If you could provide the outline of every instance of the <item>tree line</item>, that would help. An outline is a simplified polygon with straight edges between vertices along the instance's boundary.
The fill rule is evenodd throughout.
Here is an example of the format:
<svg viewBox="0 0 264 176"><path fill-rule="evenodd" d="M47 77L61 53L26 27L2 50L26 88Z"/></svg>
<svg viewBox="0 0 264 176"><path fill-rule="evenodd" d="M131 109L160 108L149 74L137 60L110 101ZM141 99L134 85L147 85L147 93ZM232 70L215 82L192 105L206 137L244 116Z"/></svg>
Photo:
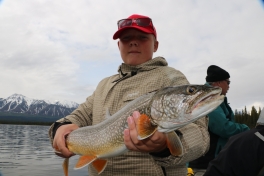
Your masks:
<svg viewBox="0 0 264 176"><path fill-rule="evenodd" d="M235 117L235 121L238 123L245 124L249 126L249 128L254 128L261 112L261 108L259 107L258 111L253 105L251 111L247 111L247 108L246 107L240 111L235 110L235 114L234 112Z"/></svg>
<svg viewBox="0 0 264 176"><path fill-rule="evenodd" d="M61 118L59 117L48 116L34 115L28 115L21 113L14 113L0 112L0 124L10 124L27 125L43 125L50 126L51 124Z"/></svg>

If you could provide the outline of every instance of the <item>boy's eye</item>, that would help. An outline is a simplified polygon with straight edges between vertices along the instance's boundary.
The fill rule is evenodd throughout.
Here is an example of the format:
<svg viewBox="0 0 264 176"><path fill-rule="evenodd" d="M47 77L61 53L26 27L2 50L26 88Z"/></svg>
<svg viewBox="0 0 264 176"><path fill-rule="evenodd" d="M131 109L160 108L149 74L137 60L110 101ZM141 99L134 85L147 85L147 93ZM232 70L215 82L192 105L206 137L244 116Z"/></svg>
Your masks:
<svg viewBox="0 0 264 176"><path fill-rule="evenodd" d="M146 36L140 36L141 39L146 39L148 37Z"/></svg>
<svg viewBox="0 0 264 176"><path fill-rule="evenodd" d="M127 40L125 41L130 40L131 37L129 36L124 36L119 39L123 40Z"/></svg>
<svg viewBox="0 0 264 176"><path fill-rule="evenodd" d="M140 40L144 40L148 39L148 36L144 35L135 36L125 35L120 38L122 41L129 41L133 39Z"/></svg>

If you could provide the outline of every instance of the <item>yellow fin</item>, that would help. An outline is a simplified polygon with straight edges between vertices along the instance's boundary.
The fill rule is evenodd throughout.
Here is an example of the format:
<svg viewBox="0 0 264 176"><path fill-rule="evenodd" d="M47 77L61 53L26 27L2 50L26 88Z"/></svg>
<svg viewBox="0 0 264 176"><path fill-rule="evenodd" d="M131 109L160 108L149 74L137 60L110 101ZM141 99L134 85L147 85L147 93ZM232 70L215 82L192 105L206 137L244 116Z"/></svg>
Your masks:
<svg viewBox="0 0 264 176"><path fill-rule="evenodd" d="M96 156L88 155L90 156L87 155L85 156L81 156L78 161L77 164L76 164L74 169L79 169L84 167L92 162L98 158Z"/></svg>
<svg viewBox="0 0 264 176"><path fill-rule="evenodd" d="M68 170L69 162L69 158L66 158L64 161L62 167L63 165L64 175L67 176L68 176Z"/></svg>
<svg viewBox="0 0 264 176"><path fill-rule="evenodd" d="M92 163L93 167L97 170L98 174L99 174L104 171L105 168L107 164L107 160L99 159L97 160L96 160Z"/></svg>
<svg viewBox="0 0 264 176"><path fill-rule="evenodd" d="M177 156L182 155L183 151L183 147L181 142L177 134L173 131L172 132L166 133L167 139L167 146L169 149L171 154L175 156Z"/></svg>
<svg viewBox="0 0 264 176"><path fill-rule="evenodd" d="M150 136L157 130L157 126L155 126L151 123L150 119L147 115L143 114L141 114L137 121L137 125L138 139L141 140L142 140Z"/></svg>

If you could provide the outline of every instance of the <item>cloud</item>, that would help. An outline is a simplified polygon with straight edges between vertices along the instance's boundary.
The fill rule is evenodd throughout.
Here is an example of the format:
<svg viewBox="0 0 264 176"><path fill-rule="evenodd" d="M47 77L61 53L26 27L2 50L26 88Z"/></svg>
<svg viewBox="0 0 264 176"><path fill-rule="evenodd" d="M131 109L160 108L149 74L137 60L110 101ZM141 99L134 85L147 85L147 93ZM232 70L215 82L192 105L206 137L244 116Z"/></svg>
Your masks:
<svg viewBox="0 0 264 176"><path fill-rule="evenodd" d="M156 28L160 44L155 56L164 56L167 60L169 65L183 72L191 83L200 84L205 83L206 70L209 65L215 64L227 70L231 75L231 83L228 98L233 109L243 108L244 106L263 105L264 99L261 92L264 88L260 81L263 74L263 59L264 51L262 47L264 43L263 37L264 25L264 9L260 1L237 0L231 1L200 1L196 0L174 1L170 0L162 2L155 0L135 1L131 2L114 0L110 1L99 0L95 1L84 0L76 1L26 0L24 1L0 1L0 42L0 68L1 72L0 77L1 82L0 91L0 97L5 98L14 93L20 93L31 98L42 99L70 100L81 103L91 94L101 79L116 73L118 66L122 61L117 46L117 41L112 39L112 36L117 29L116 21L135 13L147 15L151 17Z"/></svg>

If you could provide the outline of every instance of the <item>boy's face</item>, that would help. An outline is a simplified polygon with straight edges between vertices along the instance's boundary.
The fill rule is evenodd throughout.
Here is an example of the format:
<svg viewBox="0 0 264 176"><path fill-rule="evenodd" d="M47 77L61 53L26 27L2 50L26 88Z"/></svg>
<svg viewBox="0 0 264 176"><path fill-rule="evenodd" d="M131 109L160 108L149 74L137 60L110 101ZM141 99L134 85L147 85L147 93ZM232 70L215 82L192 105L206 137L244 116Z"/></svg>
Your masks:
<svg viewBox="0 0 264 176"><path fill-rule="evenodd" d="M127 29L121 34L119 38L118 45L122 59L126 64L134 66L139 65L152 59L153 53L154 52L158 49L158 41L156 41L154 35L145 33L135 29Z"/></svg>

